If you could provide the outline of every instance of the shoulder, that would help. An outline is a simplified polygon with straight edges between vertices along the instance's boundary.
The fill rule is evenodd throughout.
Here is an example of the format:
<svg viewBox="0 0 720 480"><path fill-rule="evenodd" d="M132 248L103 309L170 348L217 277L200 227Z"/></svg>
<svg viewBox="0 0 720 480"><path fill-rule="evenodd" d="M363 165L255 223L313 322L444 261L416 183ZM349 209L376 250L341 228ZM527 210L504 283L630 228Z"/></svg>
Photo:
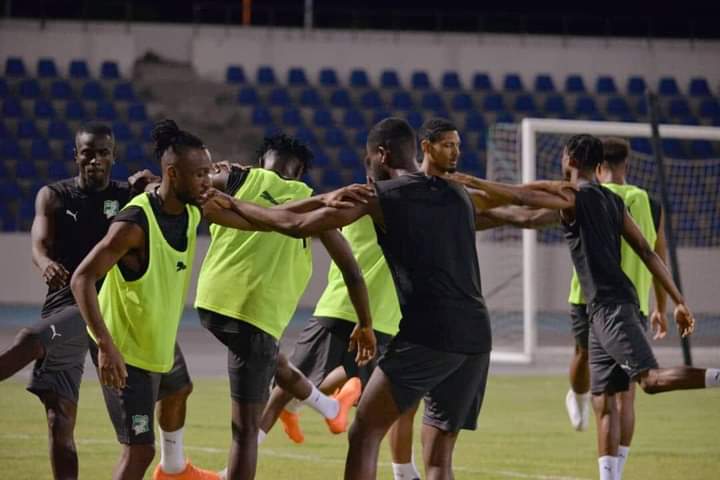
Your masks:
<svg viewBox="0 0 720 480"><path fill-rule="evenodd" d="M378 192L388 192L411 188L416 185L419 184L424 176L423 174L407 174L391 179L378 181L374 183L375 187Z"/></svg>

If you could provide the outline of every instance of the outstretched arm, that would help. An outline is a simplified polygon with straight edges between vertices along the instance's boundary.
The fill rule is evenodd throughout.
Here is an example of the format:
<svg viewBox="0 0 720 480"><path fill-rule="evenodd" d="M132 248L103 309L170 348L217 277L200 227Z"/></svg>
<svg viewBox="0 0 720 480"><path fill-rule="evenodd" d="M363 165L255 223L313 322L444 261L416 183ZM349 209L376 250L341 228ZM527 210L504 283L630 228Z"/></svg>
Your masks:
<svg viewBox="0 0 720 480"><path fill-rule="evenodd" d="M653 285L656 302L655 310L651 314L651 326L655 332L654 339L659 339L665 337L667 330L667 322L666 318L667 304L667 293L658 279L653 276ZM666 266L667 264L667 247L664 229L664 215L661 211L654 251Z"/></svg>
<svg viewBox="0 0 720 480"><path fill-rule="evenodd" d="M358 317L358 324L351 334L349 351L357 350L356 359L357 365L364 365L375 356L376 340L373 332L368 293L362 272L347 241L338 230L327 230L318 236L323 243L330 256L341 272L348 291L349 296Z"/></svg>
<svg viewBox="0 0 720 480"><path fill-rule="evenodd" d="M499 207L484 211L481 215L496 223L498 225L509 225L520 228L535 229L540 229L559 225L561 222L559 211L550 209L534 209L526 207L511 206Z"/></svg>

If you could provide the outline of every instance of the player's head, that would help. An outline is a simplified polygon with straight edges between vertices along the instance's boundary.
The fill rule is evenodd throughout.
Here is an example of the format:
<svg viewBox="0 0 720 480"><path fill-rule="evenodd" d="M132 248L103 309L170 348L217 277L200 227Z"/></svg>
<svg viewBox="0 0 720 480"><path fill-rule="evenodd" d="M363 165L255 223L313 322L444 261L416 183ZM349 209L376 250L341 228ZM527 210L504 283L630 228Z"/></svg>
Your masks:
<svg viewBox="0 0 720 480"><path fill-rule="evenodd" d="M594 178L596 168L603 160L603 145L599 138L586 134L579 134L571 137L566 143L563 150L562 163L563 173L566 179L572 178L573 170L582 173L584 177Z"/></svg>
<svg viewBox="0 0 720 480"><path fill-rule="evenodd" d="M598 168L598 177L603 181L608 176L612 174L624 176L627 170L628 160L630 150L628 142L622 138L612 137L602 138L603 154L603 160Z"/></svg>
<svg viewBox="0 0 720 480"><path fill-rule="evenodd" d="M384 180L395 176L393 172L398 169L412 171L417 171L416 156L417 150L415 133L411 126L403 119L392 117L383 120L374 125L369 132L366 147L365 165L369 178L373 180Z"/></svg>
<svg viewBox="0 0 720 480"><path fill-rule="evenodd" d="M296 179L300 179L309 169L313 154L307 146L298 140L281 133L279 134L264 138L263 143L256 153L258 163L261 168L275 171L285 178Z"/></svg>
<svg viewBox="0 0 720 480"><path fill-rule="evenodd" d="M188 132L181 130L173 120L166 119L155 124L152 133L152 137L155 142L154 156L162 164L163 182L169 182L170 187L178 199L186 203L198 204L201 195L207 191L210 186L210 171L211 163L207 148L199 138Z"/></svg>
<svg viewBox="0 0 720 480"><path fill-rule="evenodd" d="M77 130L75 137L74 155L81 181L85 188L96 190L104 189L109 183L112 165L115 159L115 143L111 128L105 124L92 122L84 125Z"/></svg>
<svg viewBox="0 0 720 480"><path fill-rule="evenodd" d="M423 123L419 131L419 135L420 144L423 154L423 162L428 162L437 173L447 173L456 171L457 167L457 162L460 155L460 136L457 128L453 123L446 119L440 118L432 118Z"/></svg>

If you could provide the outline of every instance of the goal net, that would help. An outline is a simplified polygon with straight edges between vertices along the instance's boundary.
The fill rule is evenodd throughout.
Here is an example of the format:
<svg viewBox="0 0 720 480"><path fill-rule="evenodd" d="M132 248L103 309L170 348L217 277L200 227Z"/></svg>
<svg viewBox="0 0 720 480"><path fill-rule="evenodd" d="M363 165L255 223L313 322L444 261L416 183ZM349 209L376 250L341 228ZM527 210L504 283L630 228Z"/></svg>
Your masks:
<svg viewBox="0 0 720 480"><path fill-rule="evenodd" d="M569 254L559 227L536 231L503 227L478 234L478 250L483 276L483 290L491 313L494 347L493 360L497 362L529 363L560 352L570 353L573 341L567 300L572 269ZM675 235L685 295L698 320L696 332L690 339L696 364L709 358L695 355L708 352L711 361L720 361L720 304L718 300L716 272L720 271L720 128L661 125L666 173L672 210L671 224ZM650 141L651 131L649 124L538 119L524 119L521 124L496 124L488 133L487 175L489 179L510 183L517 183L540 179L561 179L561 155L564 144L571 135L581 133L626 138L631 145L628 181L647 190L659 201L661 195ZM661 342L653 342L654 348L662 350L667 360L678 364L683 359L671 309L668 313L669 335Z"/></svg>

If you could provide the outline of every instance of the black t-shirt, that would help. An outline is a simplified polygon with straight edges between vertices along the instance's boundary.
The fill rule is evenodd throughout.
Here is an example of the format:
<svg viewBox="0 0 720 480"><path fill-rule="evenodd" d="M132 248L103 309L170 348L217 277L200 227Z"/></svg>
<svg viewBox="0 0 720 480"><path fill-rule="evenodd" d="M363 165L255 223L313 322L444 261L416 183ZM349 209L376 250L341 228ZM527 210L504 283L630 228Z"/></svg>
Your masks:
<svg viewBox="0 0 720 480"><path fill-rule="evenodd" d="M591 313L600 306L627 303L638 304L636 292L631 281L621 269L621 242L624 217L626 209L622 198L597 183L587 183L582 185L576 194L575 209L575 220L571 223L563 222L565 237L569 244L571 256L583 292Z"/></svg>
<svg viewBox="0 0 720 480"><path fill-rule="evenodd" d="M378 242L383 251L395 283L402 313L398 337L416 343L442 351L464 353L483 353L491 350L491 332L488 312L482 295L476 244L474 207L467 193L463 188L436 177L427 177L422 172L375 183L386 229L376 226Z"/></svg>
<svg viewBox="0 0 720 480"><path fill-rule="evenodd" d="M50 184L47 186L59 200L58 207L54 213L55 236L51 258L65 267L71 275L80 263L107 232L112 219L127 202L131 196L128 183L111 180L107 188L101 191L81 190L75 177ZM49 289L40 314L45 318L59 308L76 303L69 287L68 285L57 289Z"/></svg>
<svg viewBox="0 0 720 480"><path fill-rule="evenodd" d="M160 200L155 193L148 193L150 204L152 208L159 227L165 239L171 247L179 251L186 250L188 241L187 232L189 216L185 208L180 215L173 215L162 212ZM114 223L119 221L134 223L140 226L145 234L145 238L148 239L148 222L144 210L138 206L132 205L120 212L113 220ZM149 258L149 242L145 241L145 262L140 271L134 271L127 268L120 262L118 265L123 276L126 281L133 281L139 279L146 271L148 266L147 262Z"/></svg>

